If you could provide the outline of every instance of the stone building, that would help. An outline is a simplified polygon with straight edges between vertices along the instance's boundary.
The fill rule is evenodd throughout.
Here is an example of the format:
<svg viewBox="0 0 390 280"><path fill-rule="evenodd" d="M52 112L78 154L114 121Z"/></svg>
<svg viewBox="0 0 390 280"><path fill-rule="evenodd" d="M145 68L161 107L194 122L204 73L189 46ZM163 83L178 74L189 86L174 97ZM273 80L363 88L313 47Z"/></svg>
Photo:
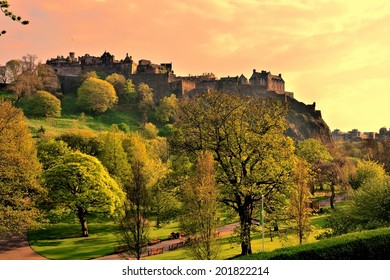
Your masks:
<svg viewBox="0 0 390 280"><path fill-rule="evenodd" d="M277 75L273 75L269 72L263 70L260 72L256 72L256 69L253 69L253 73L250 79L249 78L249 83L254 86L262 87L267 91L273 91L277 93L282 94L285 92L285 83L281 75L282 74Z"/></svg>

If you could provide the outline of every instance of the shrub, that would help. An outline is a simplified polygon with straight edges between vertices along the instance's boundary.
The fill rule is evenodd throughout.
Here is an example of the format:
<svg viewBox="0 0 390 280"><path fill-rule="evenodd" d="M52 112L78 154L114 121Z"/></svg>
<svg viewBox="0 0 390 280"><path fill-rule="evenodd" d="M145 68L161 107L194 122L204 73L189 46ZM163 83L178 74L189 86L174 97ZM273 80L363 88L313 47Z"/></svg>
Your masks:
<svg viewBox="0 0 390 280"><path fill-rule="evenodd" d="M390 228L383 228L379 229L352 233L324 240L314 243L304 245L278 249L271 252L262 253L249 255L244 257L239 257L238 259L256 260L261 259L286 260L348 260L386 260L390 259L390 250L387 249L390 247Z"/></svg>
<svg viewBox="0 0 390 280"><path fill-rule="evenodd" d="M26 99L27 103L25 109L27 115L39 117L61 117L61 101L56 97L50 93L46 91L38 91Z"/></svg>
<svg viewBox="0 0 390 280"><path fill-rule="evenodd" d="M78 90L77 104L84 110L95 113L102 113L106 111L114 106L118 99L114 88L111 84L106 81L95 78L87 78L81 85Z"/></svg>

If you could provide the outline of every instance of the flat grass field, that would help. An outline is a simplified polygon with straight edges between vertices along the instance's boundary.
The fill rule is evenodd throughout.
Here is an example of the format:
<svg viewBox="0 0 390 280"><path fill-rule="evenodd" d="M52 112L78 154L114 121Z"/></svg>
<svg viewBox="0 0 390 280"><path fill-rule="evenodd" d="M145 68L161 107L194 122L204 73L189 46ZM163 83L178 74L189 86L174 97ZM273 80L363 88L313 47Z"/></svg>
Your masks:
<svg viewBox="0 0 390 280"><path fill-rule="evenodd" d="M119 244L114 222L108 218L93 217L88 219L88 224L90 237L86 238L80 237L81 231L80 226L76 220L51 224L46 224L43 228L29 231L29 237L30 245L35 252L49 259L60 260L84 260L97 258L114 253L116 248ZM270 240L269 233L265 231L265 251L270 251L279 248L297 245L298 241L294 234L286 232L280 239L274 232L273 241ZM220 252L219 259L227 259L236 256L240 253L240 246L234 237L230 234L219 239L220 241ZM172 223L158 229L154 228L150 228L150 239L166 239L171 232L176 232L180 230L178 223ZM183 260L189 258L184 248L149 257L146 259L163 260ZM316 242L315 236L319 235L323 230L321 226L326 215L315 216L312 219L312 224L316 226L305 242L307 243ZM261 232L255 232L252 237L252 246L253 252L260 252L262 248Z"/></svg>

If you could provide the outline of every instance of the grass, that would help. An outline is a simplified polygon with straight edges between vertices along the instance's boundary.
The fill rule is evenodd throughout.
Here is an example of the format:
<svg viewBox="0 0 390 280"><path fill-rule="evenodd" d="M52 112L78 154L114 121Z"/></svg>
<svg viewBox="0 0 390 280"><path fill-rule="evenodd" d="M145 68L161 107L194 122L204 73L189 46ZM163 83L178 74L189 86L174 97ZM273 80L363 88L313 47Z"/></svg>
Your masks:
<svg viewBox="0 0 390 280"><path fill-rule="evenodd" d="M89 217L88 222L90 237L86 238L80 237L81 233L80 226L75 218L60 221L54 224L47 224L41 229L33 230L29 232L29 241L33 250L39 254L49 259L64 260L79 260L92 259L115 253L115 249L119 244L114 222L110 218L94 217ZM298 240L294 235L288 231L280 237L274 236L272 242L267 231L265 234L265 241L264 245L265 251L271 251L280 248L290 247L298 244ZM240 247L234 236L228 235L221 238L220 259L226 259L231 258L240 254ZM179 223L174 222L157 229L153 226L150 230L150 239L156 239L165 240L171 232L180 232ZM304 243L312 243L318 241L314 238L323 232L327 214L313 215L311 218L312 224L315 228ZM147 258L153 260L183 260L189 258L184 248ZM252 236L252 248L254 253L262 251L262 240L260 232L255 232Z"/></svg>
<svg viewBox="0 0 390 280"><path fill-rule="evenodd" d="M141 119L140 114L134 110L131 106L125 106L117 107L113 110L110 110L100 115L84 114L77 105L76 101L77 97L76 94L67 94L60 97L61 101L62 115L60 118L33 118L29 117L27 118L28 124L33 135L37 135L37 132L42 126L45 130L45 135L50 136L57 136L72 129L82 129L94 131L99 131L108 130L112 124L118 124L123 123L127 124L132 131L136 131L140 129ZM15 100L14 95L8 92L0 91L0 98L7 100ZM23 109L23 98L21 101L14 105Z"/></svg>
<svg viewBox="0 0 390 280"><path fill-rule="evenodd" d="M60 260L81 260L92 259L115 253L115 249L119 244L118 237L116 234L116 227L113 221L109 218L95 217L88 218L88 225L90 236L87 238L81 237L81 230L80 226L76 220L70 220L61 222L54 224L46 224L42 229L32 230L29 233L29 243L33 250L39 254L49 259ZM151 239L166 239L172 231L179 231L178 223L173 223L159 229L152 228L150 232Z"/></svg>

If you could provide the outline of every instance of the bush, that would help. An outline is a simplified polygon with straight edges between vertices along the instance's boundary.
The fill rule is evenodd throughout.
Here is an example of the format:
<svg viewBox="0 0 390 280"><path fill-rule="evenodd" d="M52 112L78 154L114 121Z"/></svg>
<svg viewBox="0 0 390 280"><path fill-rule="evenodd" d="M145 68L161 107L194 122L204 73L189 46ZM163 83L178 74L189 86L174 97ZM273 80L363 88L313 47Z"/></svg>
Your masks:
<svg viewBox="0 0 390 280"><path fill-rule="evenodd" d="M327 239L314 243L304 245L278 249L271 252L262 253L249 255L244 257L240 257L237 259L256 260L262 259L283 260L359 260L386 260L390 259L390 250L387 249L390 247L390 228L382 228L374 230L351 233L329 239Z"/></svg>
<svg viewBox="0 0 390 280"><path fill-rule="evenodd" d="M46 91L38 91L30 96L27 100L25 108L26 114L31 116L40 117L61 117L61 101L56 97L50 93Z"/></svg>
<svg viewBox="0 0 390 280"><path fill-rule="evenodd" d="M148 139L152 139L156 138L159 132L159 131L155 125L151 123L146 123L144 129L143 133L145 138Z"/></svg>
<svg viewBox="0 0 390 280"><path fill-rule="evenodd" d="M106 81L95 78L87 78L81 85L78 90L77 104L84 110L95 113L102 113L112 108L118 99L114 88L111 84Z"/></svg>

